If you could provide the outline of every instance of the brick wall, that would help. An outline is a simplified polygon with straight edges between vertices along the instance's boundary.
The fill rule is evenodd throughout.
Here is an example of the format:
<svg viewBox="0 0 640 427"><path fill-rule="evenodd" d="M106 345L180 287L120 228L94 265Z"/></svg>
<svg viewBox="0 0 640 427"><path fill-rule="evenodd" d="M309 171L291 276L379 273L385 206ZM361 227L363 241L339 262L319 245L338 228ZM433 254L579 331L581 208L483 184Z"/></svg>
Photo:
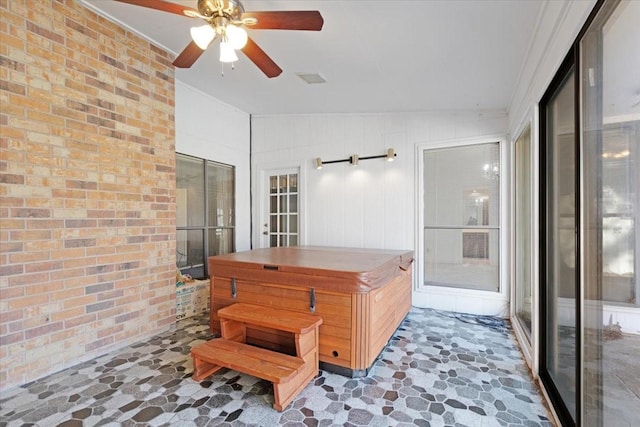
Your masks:
<svg viewBox="0 0 640 427"><path fill-rule="evenodd" d="M0 224L0 390L24 383L173 327L175 316L175 201L174 74L169 55L141 38L100 17L72 0L0 0Z"/></svg>

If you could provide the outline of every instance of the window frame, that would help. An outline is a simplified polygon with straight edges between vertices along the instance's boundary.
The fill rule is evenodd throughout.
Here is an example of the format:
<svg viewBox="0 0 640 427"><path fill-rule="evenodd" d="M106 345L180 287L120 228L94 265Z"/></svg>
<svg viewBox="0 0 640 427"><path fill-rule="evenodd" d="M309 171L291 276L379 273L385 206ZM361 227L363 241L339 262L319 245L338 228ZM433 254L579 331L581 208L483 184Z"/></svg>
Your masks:
<svg viewBox="0 0 640 427"><path fill-rule="evenodd" d="M203 183L202 183L204 203L203 224L194 226L181 226L176 223L176 234L180 231L201 231L203 238L203 267L204 277L197 277L201 279L205 279L209 277L208 266L207 260L210 255L209 240L209 232L217 230L231 230L231 252L236 252L236 170L236 166L208 159L182 153L176 152L176 165L179 157L195 161L193 160L202 162L203 176ZM209 187L208 183L209 173L208 169L210 165L219 166L231 169L233 178L232 188L233 206L233 214L231 220L231 225L210 225L209 204ZM178 267L177 248L176 249L176 266L181 273L185 268ZM178 172L176 167L176 187L177 189Z"/></svg>

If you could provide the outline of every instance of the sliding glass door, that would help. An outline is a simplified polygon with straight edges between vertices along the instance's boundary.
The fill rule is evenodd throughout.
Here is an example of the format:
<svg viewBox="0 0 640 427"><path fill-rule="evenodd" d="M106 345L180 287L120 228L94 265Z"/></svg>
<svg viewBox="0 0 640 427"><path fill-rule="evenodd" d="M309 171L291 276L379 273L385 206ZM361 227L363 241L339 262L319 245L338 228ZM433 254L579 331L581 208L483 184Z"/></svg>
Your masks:
<svg viewBox="0 0 640 427"><path fill-rule="evenodd" d="M549 392L561 404L559 411L564 419L576 422L576 391L579 387L578 362L576 349L580 347L577 323L578 272L577 241L579 237L576 204L577 160L576 147L574 98L575 88L575 72L570 62L547 102L540 122L545 129L542 157L541 188L546 194L542 201L543 243L545 250L542 261L543 269L541 276L543 286L541 290L543 330L541 365L542 369L541 376L547 379Z"/></svg>
<svg viewBox="0 0 640 427"><path fill-rule="evenodd" d="M640 366L637 357L640 347L640 306L638 302L638 253L640 210L640 94L639 90L640 48L640 1L603 1L592 15L541 101L540 107L541 205L541 345L540 376L563 425L600 426L640 426Z"/></svg>
<svg viewBox="0 0 640 427"><path fill-rule="evenodd" d="M579 64L582 77L579 90L581 131L583 213L584 231L583 308L583 410L585 425L640 426L640 334L640 309L638 298L638 254L640 183L640 1L611 1L605 2L579 43Z"/></svg>

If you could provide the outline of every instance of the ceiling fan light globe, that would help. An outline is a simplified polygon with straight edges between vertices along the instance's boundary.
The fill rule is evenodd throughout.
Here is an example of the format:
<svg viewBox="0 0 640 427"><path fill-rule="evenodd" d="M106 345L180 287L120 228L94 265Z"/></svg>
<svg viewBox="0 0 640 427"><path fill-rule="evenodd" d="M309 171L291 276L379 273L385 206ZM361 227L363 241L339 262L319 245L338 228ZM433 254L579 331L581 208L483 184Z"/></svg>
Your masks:
<svg viewBox="0 0 640 427"><path fill-rule="evenodd" d="M246 45L248 38L247 32L242 28L232 24L228 24L226 28L225 33L227 37L229 42L233 48L237 50L242 49Z"/></svg>
<svg viewBox="0 0 640 427"><path fill-rule="evenodd" d="M202 26L196 27L192 27L190 31L193 40L200 49L205 50L213 40L216 35L216 31L211 25L207 24Z"/></svg>
<svg viewBox="0 0 640 427"><path fill-rule="evenodd" d="M223 40L220 44L220 59L219 57L220 62L227 63L234 62L238 60L237 56L234 49L229 42Z"/></svg>

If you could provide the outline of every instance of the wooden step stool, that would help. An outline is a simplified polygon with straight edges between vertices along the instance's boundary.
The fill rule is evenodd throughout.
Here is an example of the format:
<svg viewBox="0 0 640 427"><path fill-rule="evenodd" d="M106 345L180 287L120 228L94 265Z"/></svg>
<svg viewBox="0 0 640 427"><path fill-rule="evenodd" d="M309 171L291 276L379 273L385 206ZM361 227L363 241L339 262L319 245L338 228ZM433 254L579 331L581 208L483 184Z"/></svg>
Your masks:
<svg viewBox="0 0 640 427"><path fill-rule="evenodd" d="M319 363L318 330L323 318L314 315L241 303L237 303L218 310L221 323L221 337L208 341L193 348L191 352L194 367L193 380L200 381L224 367L233 370L241 372L272 382L274 389L274 408L281 412L305 386L317 375ZM292 356L246 344L246 325L253 325L293 333L295 339L296 355Z"/></svg>

